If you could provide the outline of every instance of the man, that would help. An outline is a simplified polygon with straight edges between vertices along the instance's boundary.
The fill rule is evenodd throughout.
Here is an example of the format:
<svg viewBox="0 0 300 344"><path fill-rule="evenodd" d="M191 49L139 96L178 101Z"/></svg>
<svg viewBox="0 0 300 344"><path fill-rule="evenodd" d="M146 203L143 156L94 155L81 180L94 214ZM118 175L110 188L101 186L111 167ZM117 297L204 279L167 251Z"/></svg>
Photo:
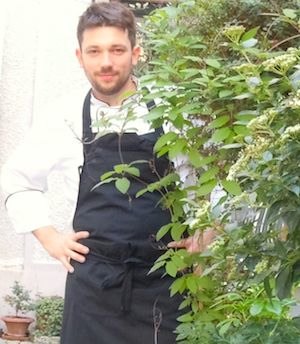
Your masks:
<svg viewBox="0 0 300 344"><path fill-rule="evenodd" d="M63 172L74 197L77 192L78 166L82 165L82 148L71 127L61 118L53 118L32 130L26 142L15 154L3 169L2 178L8 212L20 232L32 231L51 256L61 261L69 272L66 285L65 306L61 344L127 344L174 343L176 322L180 297L169 298L169 287L172 281L160 271L148 275L149 269L161 253L153 239L158 229L170 221L170 214L159 206L161 194L154 192L135 198L136 192L165 174L170 167L167 157L156 158L153 153L153 147L163 129L152 130L143 119L148 110L146 104L139 104L138 95L127 96L137 91L138 83L131 73L138 60L141 49L136 45L135 19L131 12L118 2L92 4L80 17L77 33L79 45L76 55L92 87L84 101L83 112L83 141L84 160L80 175L79 193L73 223L74 233L63 235L52 226L48 218L48 210L44 198L47 187L47 176L54 168ZM96 187L101 175L121 163L132 163L136 160L149 162L136 165L140 172L139 176L126 176L130 181L130 187L126 195L119 192L113 183L107 183Z"/></svg>

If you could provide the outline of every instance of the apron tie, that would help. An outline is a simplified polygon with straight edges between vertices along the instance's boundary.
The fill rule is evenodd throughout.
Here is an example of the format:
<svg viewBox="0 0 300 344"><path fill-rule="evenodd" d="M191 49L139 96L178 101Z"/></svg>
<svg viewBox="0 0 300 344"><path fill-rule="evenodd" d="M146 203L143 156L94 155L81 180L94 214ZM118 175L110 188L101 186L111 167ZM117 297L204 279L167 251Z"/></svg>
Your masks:
<svg viewBox="0 0 300 344"><path fill-rule="evenodd" d="M113 247L104 245L90 239L84 239L80 242L89 247L91 250L89 254L95 257L100 261L116 267L101 282L101 288L107 289L121 286L121 290L120 309L123 314L130 312L131 306L133 284L133 280L144 282L148 271L157 257L153 255L153 248L148 249L139 250L134 245L126 244L122 246L118 245ZM145 275L140 273L134 274L135 269L145 269ZM142 258L140 252L143 252L144 256ZM159 250L155 253L158 254Z"/></svg>
<svg viewBox="0 0 300 344"><path fill-rule="evenodd" d="M101 288L106 289L119 286L120 285L122 286L121 295L121 309L122 313L126 313L130 312L131 308L132 289L133 279L134 270L136 266L141 266L145 267L145 263L138 259L133 258L129 258L122 262L124 267L120 273L112 274L102 281Z"/></svg>

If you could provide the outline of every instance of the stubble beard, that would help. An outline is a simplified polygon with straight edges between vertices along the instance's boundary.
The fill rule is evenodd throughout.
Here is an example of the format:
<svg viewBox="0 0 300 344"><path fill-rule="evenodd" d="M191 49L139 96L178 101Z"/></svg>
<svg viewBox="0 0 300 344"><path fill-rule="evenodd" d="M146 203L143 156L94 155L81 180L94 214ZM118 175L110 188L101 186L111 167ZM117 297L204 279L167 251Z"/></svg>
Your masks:
<svg viewBox="0 0 300 344"><path fill-rule="evenodd" d="M101 83L96 81L96 79L93 83L93 87L97 93L106 96L112 96L120 94L120 93L126 84L127 84L131 77L131 73L129 73L126 77L119 79L118 78L114 84L110 86L106 86ZM126 89L123 90L126 91Z"/></svg>

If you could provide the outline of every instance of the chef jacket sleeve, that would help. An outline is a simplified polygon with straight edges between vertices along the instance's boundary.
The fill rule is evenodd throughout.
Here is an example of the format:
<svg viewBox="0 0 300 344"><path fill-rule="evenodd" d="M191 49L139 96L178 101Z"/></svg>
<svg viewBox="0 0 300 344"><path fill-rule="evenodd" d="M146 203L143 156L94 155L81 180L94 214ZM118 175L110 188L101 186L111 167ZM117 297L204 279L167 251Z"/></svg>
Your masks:
<svg viewBox="0 0 300 344"><path fill-rule="evenodd" d="M66 147L70 145L70 134L62 116L61 118L54 113L50 107L49 111L44 113L39 120L37 120L29 131L21 145L15 150L3 167L1 174L1 184L4 195L5 203L8 214L17 233L26 233L51 224L47 199L45 195L48 188L48 177L52 170L63 168Z"/></svg>

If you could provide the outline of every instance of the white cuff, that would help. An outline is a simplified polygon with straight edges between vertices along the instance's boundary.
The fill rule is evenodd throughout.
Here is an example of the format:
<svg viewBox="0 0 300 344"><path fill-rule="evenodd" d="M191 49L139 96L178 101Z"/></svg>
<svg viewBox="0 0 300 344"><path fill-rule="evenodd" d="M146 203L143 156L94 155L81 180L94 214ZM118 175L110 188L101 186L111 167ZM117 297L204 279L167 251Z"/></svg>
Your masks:
<svg viewBox="0 0 300 344"><path fill-rule="evenodd" d="M52 223L49 218L49 211L48 204L47 200L42 192L33 190L27 190L25 191L17 192L8 197L6 204L8 215L17 233L27 233L42 227L48 226Z"/></svg>

